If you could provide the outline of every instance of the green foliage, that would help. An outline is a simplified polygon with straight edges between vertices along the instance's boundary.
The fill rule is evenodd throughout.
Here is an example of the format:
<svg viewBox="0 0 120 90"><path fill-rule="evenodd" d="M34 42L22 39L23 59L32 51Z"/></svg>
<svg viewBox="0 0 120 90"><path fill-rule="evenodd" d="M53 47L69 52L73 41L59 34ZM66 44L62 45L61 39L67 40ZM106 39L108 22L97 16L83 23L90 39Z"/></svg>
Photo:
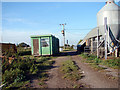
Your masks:
<svg viewBox="0 0 120 90"><path fill-rule="evenodd" d="M81 79L82 77L82 75L79 71L79 69L77 65L75 65L75 62L71 60L66 60L68 61L63 62L61 67L61 71L64 73L64 77L62 78L67 78L71 80L76 80L74 81Z"/></svg>
<svg viewBox="0 0 120 90"><path fill-rule="evenodd" d="M115 57L114 59L104 60L103 64L109 66L109 67L118 68L120 64L120 58L116 59Z"/></svg>
<svg viewBox="0 0 120 90"><path fill-rule="evenodd" d="M45 84L46 83L40 82L39 85L41 85L41 86Z"/></svg>
<svg viewBox="0 0 120 90"><path fill-rule="evenodd" d="M65 73L67 73L78 70L78 68L72 60L68 60L64 62L63 61L62 67L62 71Z"/></svg>
<svg viewBox="0 0 120 90"><path fill-rule="evenodd" d="M84 58L88 58L88 56L89 55L85 54L84 55L83 53L78 56L82 56Z"/></svg>
<svg viewBox="0 0 120 90"><path fill-rule="evenodd" d="M2 52L2 56L11 57L15 54L14 53L13 50L4 50L4 52Z"/></svg>
<svg viewBox="0 0 120 90"><path fill-rule="evenodd" d="M97 58L97 56L92 55L88 55L88 59L89 59L93 60Z"/></svg>
<svg viewBox="0 0 120 90"><path fill-rule="evenodd" d="M19 54L17 55L22 56L27 55L31 55L31 51L21 51L17 53Z"/></svg>
<svg viewBox="0 0 120 90"><path fill-rule="evenodd" d="M102 70L107 68L101 67L97 64L95 63L91 63L91 65L94 69L98 70Z"/></svg>
<svg viewBox="0 0 120 90"><path fill-rule="evenodd" d="M9 64L8 62L8 58L6 61L5 59L2 65L2 70L3 76L2 74L3 78L3 82L6 83L20 82L21 81L27 76L27 73L30 73L29 70L33 63L34 66L34 63L31 59L28 63L27 60L28 62L27 58L26 60L19 59L18 57L18 59L13 61L13 63Z"/></svg>
<svg viewBox="0 0 120 90"><path fill-rule="evenodd" d="M6 55L7 57L11 57L12 55L11 51L10 53L9 51Z"/></svg>
<svg viewBox="0 0 120 90"><path fill-rule="evenodd" d="M96 64L98 64L102 62L102 60L98 58L95 58L94 60Z"/></svg>
<svg viewBox="0 0 120 90"><path fill-rule="evenodd" d="M92 63L95 64L92 66L99 68L101 67L97 66L94 66L97 65L101 64L106 65L110 67L117 68L119 67L120 59L119 57L118 59L116 58L104 60L100 60L102 59L95 57L97 56L86 54L82 54L78 55L81 56L87 60L84 61L88 63Z"/></svg>
<svg viewBox="0 0 120 90"><path fill-rule="evenodd" d="M10 88L14 87L12 88L17 87L17 88L20 87L22 88L20 89L27 88L24 86L29 85L30 81L30 80L26 81L16 82L14 82L5 88Z"/></svg>
<svg viewBox="0 0 120 90"><path fill-rule="evenodd" d="M34 63L30 68L30 73L35 74L37 74L38 70L38 68Z"/></svg>
<svg viewBox="0 0 120 90"><path fill-rule="evenodd" d="M86 62L91 63L96 63L97 64L102 62L101 59L97 58L97 56L88 54L81 54L79 55L86 59Z"/></svg>
<svg viewBox="0 0 120 90"><path fill-rule="evenodd" d="M25 82L29 80L29 77L37 75L39 75L41 80L43 77L44 79L48 77L49 76L45 73L42 73L46 70L51 68L53 63L55 62L51 60L50 61L51 57L34 57L29 55L31 55L31 51L29 47L29 49L25 49L22 47L17 47L17 53L4 52L6 53L4 54L5 56L2 60L2 84L5 84L3 88L17 87L18 85L18 87L22 85L25 86L23 85L24 83ZM13 60L9 60L9 57L14 57L14 59Z"/></svg>
<svg viewBox="0 0 120 90"><path fill-rule="evenodd" d="M74 84L73 88L77 88L79 86L75 85Z"/></svg>
<svg viewBox="0 0 120 90"><path fill-rule="evenodd" d="M82 74L77 72L72 72L74 73L66 73L64 76L64 78L68 78L68 79L76 81L82 78Z"/></svg>
<svg viewBox="0 0 120 90"><path fill-rule="evenodd" d="M22 81L25 77L24 75L24 71L21 70L17 68L13 70L11 68L8 72L8 70L5 71L2 77L3 77L3 83L8 83L8 84L12 82L18 82Z"/></svg>
<svg viewBox="0 0 120 90"><path fill-rule="evenodd" d="M47 69L53 64L53 61L49 60L50 58L43 57L39 59L34 58L32 59L28 57L20 58L22 57L16 57L15 61L14 59L13 62L11 64L7 61L10 59L6 58L3 58L2 65L2 75L3 73L2 78L2 83L7 85L4 87L8 87L13 83L15 84L19 82L24 82L22 81L27 80L27 77L31 75L35 75L40 71ZM41 72L41 78L43 77Z"/></svg>

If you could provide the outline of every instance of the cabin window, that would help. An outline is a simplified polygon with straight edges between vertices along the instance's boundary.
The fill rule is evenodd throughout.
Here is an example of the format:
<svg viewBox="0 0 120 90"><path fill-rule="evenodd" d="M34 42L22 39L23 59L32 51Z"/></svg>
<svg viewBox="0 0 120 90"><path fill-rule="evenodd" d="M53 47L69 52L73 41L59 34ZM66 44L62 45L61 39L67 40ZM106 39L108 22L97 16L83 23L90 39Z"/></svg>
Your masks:
<svg viewBox="0 0 120 90"><path fill-rule="evenodd" d="M49 45L49 38L41 38L41 47L48 47Z"/></svg>

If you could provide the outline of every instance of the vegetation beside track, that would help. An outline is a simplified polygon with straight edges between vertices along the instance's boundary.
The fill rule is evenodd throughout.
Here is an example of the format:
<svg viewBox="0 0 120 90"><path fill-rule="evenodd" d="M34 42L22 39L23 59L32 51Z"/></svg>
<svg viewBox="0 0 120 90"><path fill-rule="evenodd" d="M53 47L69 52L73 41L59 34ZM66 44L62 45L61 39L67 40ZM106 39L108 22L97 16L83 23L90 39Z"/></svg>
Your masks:
<svg viewBox="0 0 120 90"><path fill-rule="evenodd" d="M120 60L120 58L116 58L114 57L110 59L105 60L103 59L97 58L97 56L89 54L81 54L78 56L81 56L86 59L82 61L85 61L83 62L89 63L94 67L101 70L101 69L105 69L105 68L98 66L100 65L104 65L112 68L117 69L119 68Z"/></svg>
<svg viewBox="0 0 120 90"><path fill-rule="evenodd" d="M67 60L63 62L62 63L62 64L60 68L60 70L63 74L63 78L65 79L72 80L70 81L75 82L79 80L83 77L83 73L82 72L79 68L75 63L75 62L71 60ZM76 84L72 87L75 88L81 88L85 86L81 85L78 85Z"/></svg>
<svg viewBox="0 0 120 90"><path fill-rule="evenodd" d="M47 72L46 74L46 70L50 69L51 68L53 63L55 62L49 59L53 58L51 57L36 57L32 56L30 50L21 50L16 53L12 53L14 54L8 52L2 59L2 83L4 86L2 87L3 89L8 88L15 88L13 87L20 88L25 88L30 87L30 82L31 78L35 77L39 77L38 78L41 84L41 87L44 87L43 82L44 84L44 82L48 77Z"/></svg>

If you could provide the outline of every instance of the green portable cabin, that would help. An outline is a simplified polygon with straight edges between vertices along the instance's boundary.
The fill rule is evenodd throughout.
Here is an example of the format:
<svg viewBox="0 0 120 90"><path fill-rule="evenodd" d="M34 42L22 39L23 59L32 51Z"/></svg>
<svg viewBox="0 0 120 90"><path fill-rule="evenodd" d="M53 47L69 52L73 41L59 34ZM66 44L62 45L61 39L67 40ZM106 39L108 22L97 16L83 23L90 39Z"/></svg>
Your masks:
<svg viewBox="0 0 120 90"><path fill-rule="evenodd" d="M32 55L36 56L51 55L55 55L59 53L59 39L52 35L39 35L35 36L31 36L31 43Z"/></svg>

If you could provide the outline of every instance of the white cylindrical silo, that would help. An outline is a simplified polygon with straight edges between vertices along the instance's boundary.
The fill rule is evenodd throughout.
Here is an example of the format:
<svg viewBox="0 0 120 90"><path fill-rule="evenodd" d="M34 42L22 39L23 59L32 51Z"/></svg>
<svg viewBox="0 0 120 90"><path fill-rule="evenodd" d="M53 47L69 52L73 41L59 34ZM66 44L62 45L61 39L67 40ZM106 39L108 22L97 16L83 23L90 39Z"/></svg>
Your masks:
<svg viewBox="0 0 120 90"><path fill-rule="evenodd" d="M104 30L104 18L107 17L107 24L110 29L110 30L115 38L116 39L120 40L120 17L119 19L120 15L119 17L120 13L120 7L119 6L115 4L114 0L107 0L106 4L97 14L97 27L99 27L101 32L103 35L103 37L105 33Z"/></svg>

